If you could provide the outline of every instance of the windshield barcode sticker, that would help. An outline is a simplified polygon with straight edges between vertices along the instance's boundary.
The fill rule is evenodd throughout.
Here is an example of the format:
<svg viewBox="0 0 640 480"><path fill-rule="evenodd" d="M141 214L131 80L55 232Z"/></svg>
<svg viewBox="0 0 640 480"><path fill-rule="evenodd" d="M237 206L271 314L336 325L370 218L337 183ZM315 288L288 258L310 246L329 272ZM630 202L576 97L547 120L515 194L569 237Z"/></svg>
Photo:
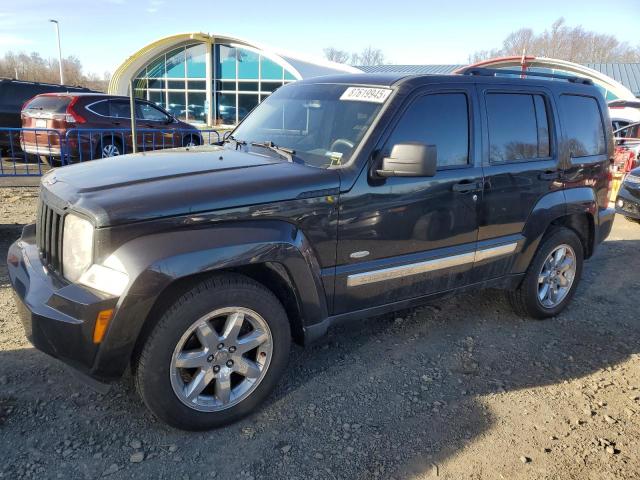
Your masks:
<svg viewBox="0 0 640 480"><path fill-rule="evenodd" d="M376 103L384 103L389 96L392 90L384 88L354 87L348 87L340 98L340 100L369 102Z"/></svg>

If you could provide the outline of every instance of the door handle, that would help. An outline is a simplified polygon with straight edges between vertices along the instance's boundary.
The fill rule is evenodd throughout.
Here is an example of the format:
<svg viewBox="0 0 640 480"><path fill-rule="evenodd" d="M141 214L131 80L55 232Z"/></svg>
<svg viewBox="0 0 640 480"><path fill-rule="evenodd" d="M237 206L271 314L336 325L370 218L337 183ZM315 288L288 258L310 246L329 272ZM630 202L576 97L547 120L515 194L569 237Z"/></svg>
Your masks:
<svg viewBox="0 0 640 480"><path fill-rule="evenodd" d="M473 191L477 191L482 189L482 184L479 182L474 182L466 180L453 185L452 190L459 193L468 193Z"/></svg>
<svg viewBox="0 0 640 480"><path fill-rule="evenodd" d="M559 175L559 171L555 170L548 170L544 172L539 174L538 177L541 180L554 180L559 179L560 173Z"/></svg>

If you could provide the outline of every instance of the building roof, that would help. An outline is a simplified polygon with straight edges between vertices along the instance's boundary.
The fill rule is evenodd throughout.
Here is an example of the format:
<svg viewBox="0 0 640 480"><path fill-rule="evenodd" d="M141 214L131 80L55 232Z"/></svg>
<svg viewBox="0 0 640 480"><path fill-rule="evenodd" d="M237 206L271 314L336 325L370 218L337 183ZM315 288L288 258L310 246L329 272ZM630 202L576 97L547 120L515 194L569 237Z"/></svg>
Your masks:
<svg viewBox="0 0 640 480"><path fill-rule="evenodd" d="M389 72L398 73L421 74L448 74L452 73L457 69L466 65L462 65L446 64L448 65L386 65L364 66L355 66L359 69L366 73L384 73Z"/></svg>
<svg viewBox="0 0 640 480"><path fill-rule="evenodd" d="M640 97L640 63L588 63L582 65L597 71L610 77L623 85L632 92L635 96ZM444 65L388 65L366 66L355 66L359 69L366 73L391 72L417 74L449 74L460 68L467 66L465 65L446 64Z"/></svg>
<svg viewBox="0 0 640 480"><path fill-rule="evenodd" d="M230 36L197 32L191 32L172 35L161 38L139 49L124 61L114 72L109 85L108 92L114 94L127 95L130 79L138 73L141 68L161 54L175 47L189 42L196 43L226 43L235 46L249 47L259 50L262 55L281 65L298 80L310 77L340 73L357 73L361 71L349 65L340 64L323 59L310 59L291 52L275 50L268 46Z"/></svg>
<svg viewBox="0 0 640 480"><path fill-rule="evenodd" d="M621 83L634 93L635 97L640 97L640 63L587 63L586 66L607 75Z"/></svg>

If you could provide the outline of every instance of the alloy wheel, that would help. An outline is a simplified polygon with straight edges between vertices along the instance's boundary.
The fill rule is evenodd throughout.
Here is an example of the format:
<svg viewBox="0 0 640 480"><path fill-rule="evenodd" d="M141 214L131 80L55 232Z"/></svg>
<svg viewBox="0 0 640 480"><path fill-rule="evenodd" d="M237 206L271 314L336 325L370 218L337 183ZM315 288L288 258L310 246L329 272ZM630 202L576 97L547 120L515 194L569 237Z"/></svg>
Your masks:
<svg viewBox="0 0 640 480"><path fill-rule="evenodd" d="M559 305L565 298L571 289L575 278L577 265L575 252L572 247L566 244L562 244L554 249L548 256L544 263L538 276L538 299L540 303L544 308L551 309Z"/></svg>
<svg viewBox="0 0 640 480"><path fill-rule="evenodd" d="M104 158L116 156L120 155L120 153L117 145L113 144L108 144L103 147L102 152L102 157Z"/></svg>
<svg viewBox="0 0 640 480"><path fill-rule="evenodd" d="M249 396L257 387L263 379L269 367L273 352L273 344L271 332L267 323L257 312L243 307L230 307L215 310L197 320L190 326L177 343L171 359L170 374L173 391L182 403L195 410L206 412L220 411L234 406Z"/></svg>

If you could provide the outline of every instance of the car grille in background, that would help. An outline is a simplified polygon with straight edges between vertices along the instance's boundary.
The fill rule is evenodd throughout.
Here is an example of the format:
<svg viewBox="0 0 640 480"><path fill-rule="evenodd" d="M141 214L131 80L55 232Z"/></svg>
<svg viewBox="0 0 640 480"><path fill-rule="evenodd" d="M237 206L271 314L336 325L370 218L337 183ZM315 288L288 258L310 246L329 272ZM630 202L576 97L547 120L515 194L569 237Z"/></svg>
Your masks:
<svg viewBox="0 0 640 480"><path fill-rule="evenodd" d="M36 233L37 245L41 254L44 264L56 272L61 273L62 255L63 221L64 217L56 212L42 201L39 205L37 222L36 223Z"/></svg>

